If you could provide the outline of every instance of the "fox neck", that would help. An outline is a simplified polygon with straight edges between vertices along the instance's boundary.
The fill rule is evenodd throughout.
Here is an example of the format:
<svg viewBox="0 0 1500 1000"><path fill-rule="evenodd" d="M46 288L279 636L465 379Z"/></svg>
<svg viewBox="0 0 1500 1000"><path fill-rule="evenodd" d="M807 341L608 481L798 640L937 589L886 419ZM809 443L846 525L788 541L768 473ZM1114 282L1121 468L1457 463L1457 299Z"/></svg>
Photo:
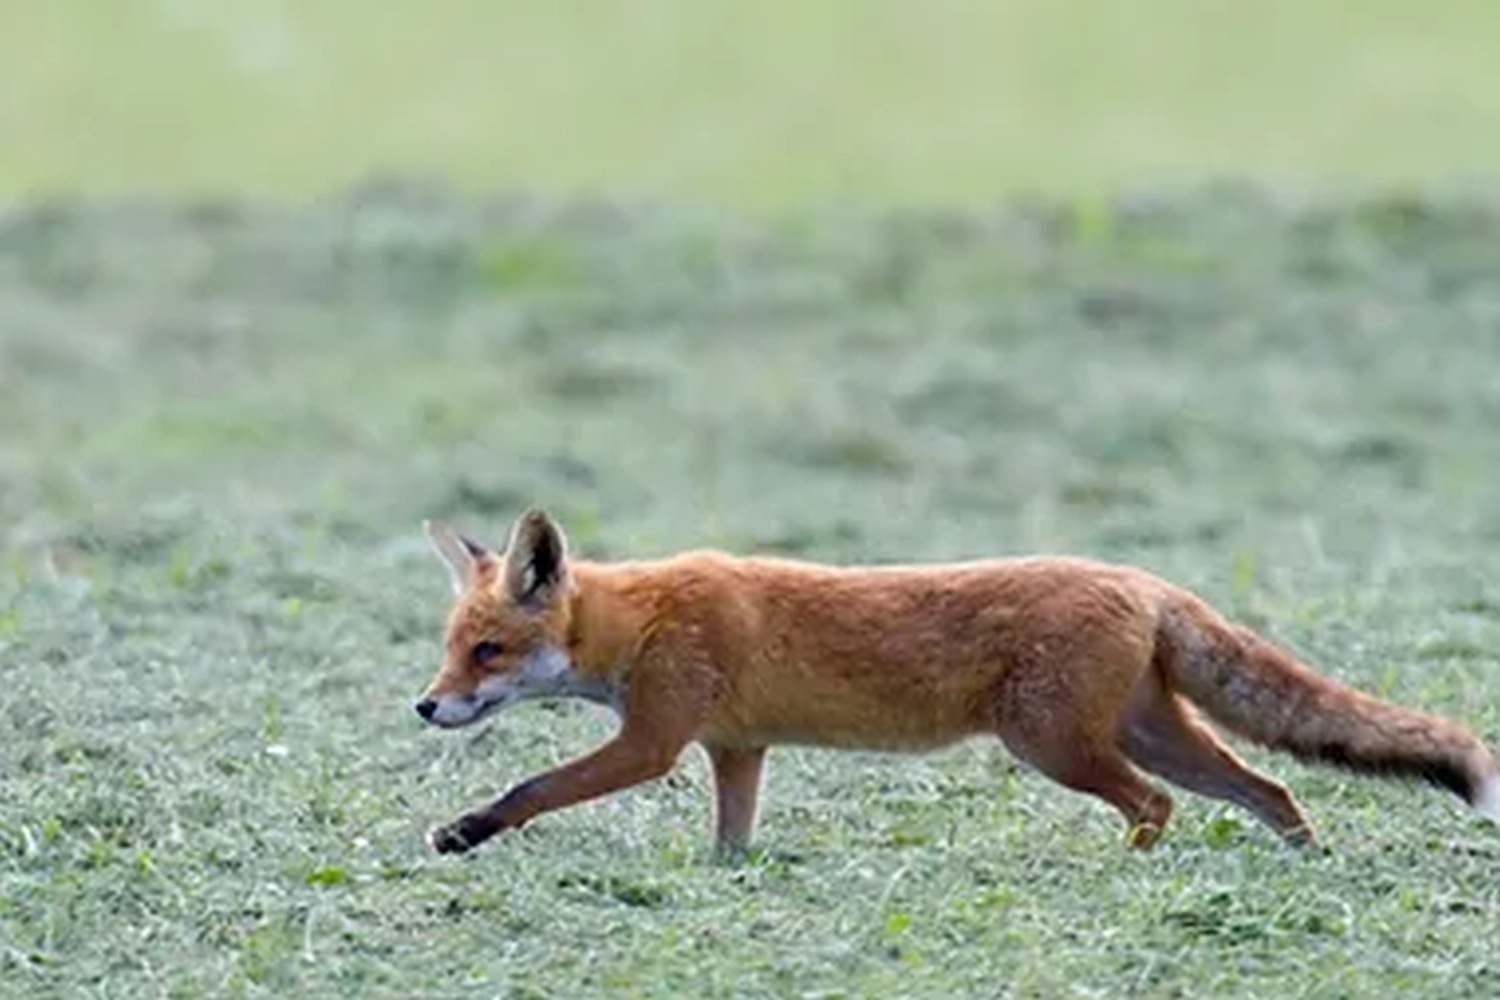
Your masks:
<svg viewBox="0 0 1500 1000"><path fill-rule="evenodd" d="M570 566L574 584L571 599L568 650L575 671L581 675L603 678L627 672L638 651L651 615L646 603L631 585L633 575L626 568L579 561Z"/></svg>

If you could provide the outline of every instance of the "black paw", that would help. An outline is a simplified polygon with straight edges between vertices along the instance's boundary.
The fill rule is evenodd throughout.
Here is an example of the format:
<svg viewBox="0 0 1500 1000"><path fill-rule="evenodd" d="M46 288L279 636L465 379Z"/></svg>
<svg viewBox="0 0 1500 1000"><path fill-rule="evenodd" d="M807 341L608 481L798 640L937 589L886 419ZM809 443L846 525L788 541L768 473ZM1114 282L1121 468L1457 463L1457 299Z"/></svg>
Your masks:
<svg viewBox="0 0 1500 1000"><path fill-rule="evenodd" d="M428 835L428 843L433 850L440 854L462 854L477 846L488 836L479 828L483 825L472 816L464 816L457 821L434 828Z"/></svg>

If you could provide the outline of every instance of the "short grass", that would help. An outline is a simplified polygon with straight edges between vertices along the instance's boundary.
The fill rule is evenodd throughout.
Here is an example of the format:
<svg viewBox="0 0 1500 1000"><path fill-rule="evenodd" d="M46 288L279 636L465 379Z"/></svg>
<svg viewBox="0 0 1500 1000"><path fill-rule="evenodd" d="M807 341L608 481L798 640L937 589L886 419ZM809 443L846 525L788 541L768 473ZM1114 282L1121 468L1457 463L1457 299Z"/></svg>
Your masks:
<svg viewBox="0 0 1500 1000"><path fill-rule="evenodd" d="M527 706L463 734L423 729L409 705L435 668L447 584L418 533L419 518L440 515L494 539L521 505L540 501L562 517L585 555L646 555L706 544L842 560L940 559L1052 550L1134 560L1189 585L1346 680L1500 735L1500 203L1462 195L1291 200L1237 187L1122 200L1014 203L985 212L813 213L774 223L663 206L464 197L404 186L297 204L56 201L8 208L0 222L0 993L31 997L969 996L1334 997L1491 995L1500 972L1500 835L1438 791L1357 779L1254 754L1296 788L1322 827L1328 853L1289 852L1234 810L1184 796L1171 833L1152 855L1127 855L1108 809L1042 781L981 742L918 758L786 750L773 755L758 854L737 868L707 858L708 785L696 754L663 782L545 818L461 861L427 855L424 828L603 738L611 721L587 706Z"/></svg>
<svg viewBox="0 0 1500 1000"><path fill-rule="evenodd" d="M832 198L860 201L987 202L1020 186L1070 191L1226 173L1307 183L1353 179L1398 182L1500 169L1500 7L1489 0L1262 0L1252 4L1174 0L1100 3L1089 0L832 0L820 3L775 0L506 3L451 0L376 5L360 0L265 0L255 4L200 0L11 0L0 22L0 191L255 191L277 194L321 193L376 172L433 172L480 189L517 186L557 193L606 188L775 208Z"/></svg>

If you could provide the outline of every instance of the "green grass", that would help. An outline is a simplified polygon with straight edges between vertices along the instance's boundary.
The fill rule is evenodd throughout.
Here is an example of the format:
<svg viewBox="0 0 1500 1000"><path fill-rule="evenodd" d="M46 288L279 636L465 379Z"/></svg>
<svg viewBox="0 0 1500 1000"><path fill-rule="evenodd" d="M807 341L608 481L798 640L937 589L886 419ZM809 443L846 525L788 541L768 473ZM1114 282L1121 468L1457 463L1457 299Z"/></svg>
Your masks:
<svg viewBox="0 0 1500 1000"><path fill-rule="evenodd" d="M1500 734L1500 400L1497 394L1500 204L1467 197L1289 200L1233 188L1130 201L1040 202L972 213L807 214L778 223L671 208L466 198L410 187L295 205L62 201L11 208L0 220L0 973L5 994L32 997L882 996L1481 996L1500 975L1500 835L1441 793L1253 756L1293 785L1320 825L1329 853L1291 853L1234 810L1189 797L1156 853L1128 855L1109 809L1045 782L981 742L918 758L789 750L773 753L758 855L739 868L710 863L706 770L694 754L666 781L550 816L457 862L425 853L425 828L600 740L611 727L602 709L530 705L459 735L425 730L409 707L436 667L447 583L418 533L421 517L445 516L493 540L523 504L544 502L590 556L645 555L705 544L841 560L936 559L1053 550L1137 561L1190 586L1347 681Z"/></svg>
<svg viewBox="0 0 1500 1000"><path fill-rule="evenodd" d="M323 192L379 172L434 173L482 190L516 186L563 194L604 189L778 208L823 200L983 203L1021 187L1072 192L1229 173L1303 184L1354 180L1399 183L1494 172L1500 161L1500 9L1486 0L1321 0L1235 4L1166 0L1127 4L1031 0L819 3L652 0L623 5L567 0L547 5L449 0L380 6L348 0L237 4L192 0L53 0L14 10L0 34L0 191L253 191L278 195Z"/></svg>

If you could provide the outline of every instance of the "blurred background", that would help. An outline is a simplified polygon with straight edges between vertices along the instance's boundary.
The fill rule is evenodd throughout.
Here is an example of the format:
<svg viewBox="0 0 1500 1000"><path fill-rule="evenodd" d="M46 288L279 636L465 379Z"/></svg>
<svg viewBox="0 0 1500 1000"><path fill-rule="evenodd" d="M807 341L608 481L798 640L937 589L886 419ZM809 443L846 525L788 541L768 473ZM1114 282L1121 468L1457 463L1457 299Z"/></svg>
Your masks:
<svg viewBox="0 0 1500 1000"><path fill-rule="evenodd" d="M0 55L0 190L306 195L386 172L433 174L472 188L683 196L762 208L822 201L983 203L1017 190L1077 191L1232 173L1288 182L1407 181L1492 170L1500 160L1493 137L1500 126L1500 17L1485 0L1334 0L1240 4L1153 0L1145 4L850 0L813 4L645 0L625 6L576 0L541 5L448 0L374 8L354 0L53 0L7 6Z"/></svg>
<svg viewBox="0 0 1500 1000"><path fill-rule="evenodd" d="M938 560L1057 550L1136 562L1187 585L1346 680L1496 733L1500 716L1500 8L1492 0L767 2L0 0L0 985L17 996L996 996L1285 996L1486 995L1494 989L1495 842L1419 791L1276 762L1338 850L1294 863L1234 809L1185 796L1161 853L1121 862L1113 814L1031 776L987 743L904 760L787 750L773 755L758 857L732 873L704 862L709 790L696 755L663 783L549 817L468 864L437 863L423 852L424 828L605 737L612 721L587 706L528 706L468 734L425 732L409 707L435 668L448 587L418 528L438 516L496 544L523 505L549 507L584 557L649 556L704 545L843 561Z"/></svg>

